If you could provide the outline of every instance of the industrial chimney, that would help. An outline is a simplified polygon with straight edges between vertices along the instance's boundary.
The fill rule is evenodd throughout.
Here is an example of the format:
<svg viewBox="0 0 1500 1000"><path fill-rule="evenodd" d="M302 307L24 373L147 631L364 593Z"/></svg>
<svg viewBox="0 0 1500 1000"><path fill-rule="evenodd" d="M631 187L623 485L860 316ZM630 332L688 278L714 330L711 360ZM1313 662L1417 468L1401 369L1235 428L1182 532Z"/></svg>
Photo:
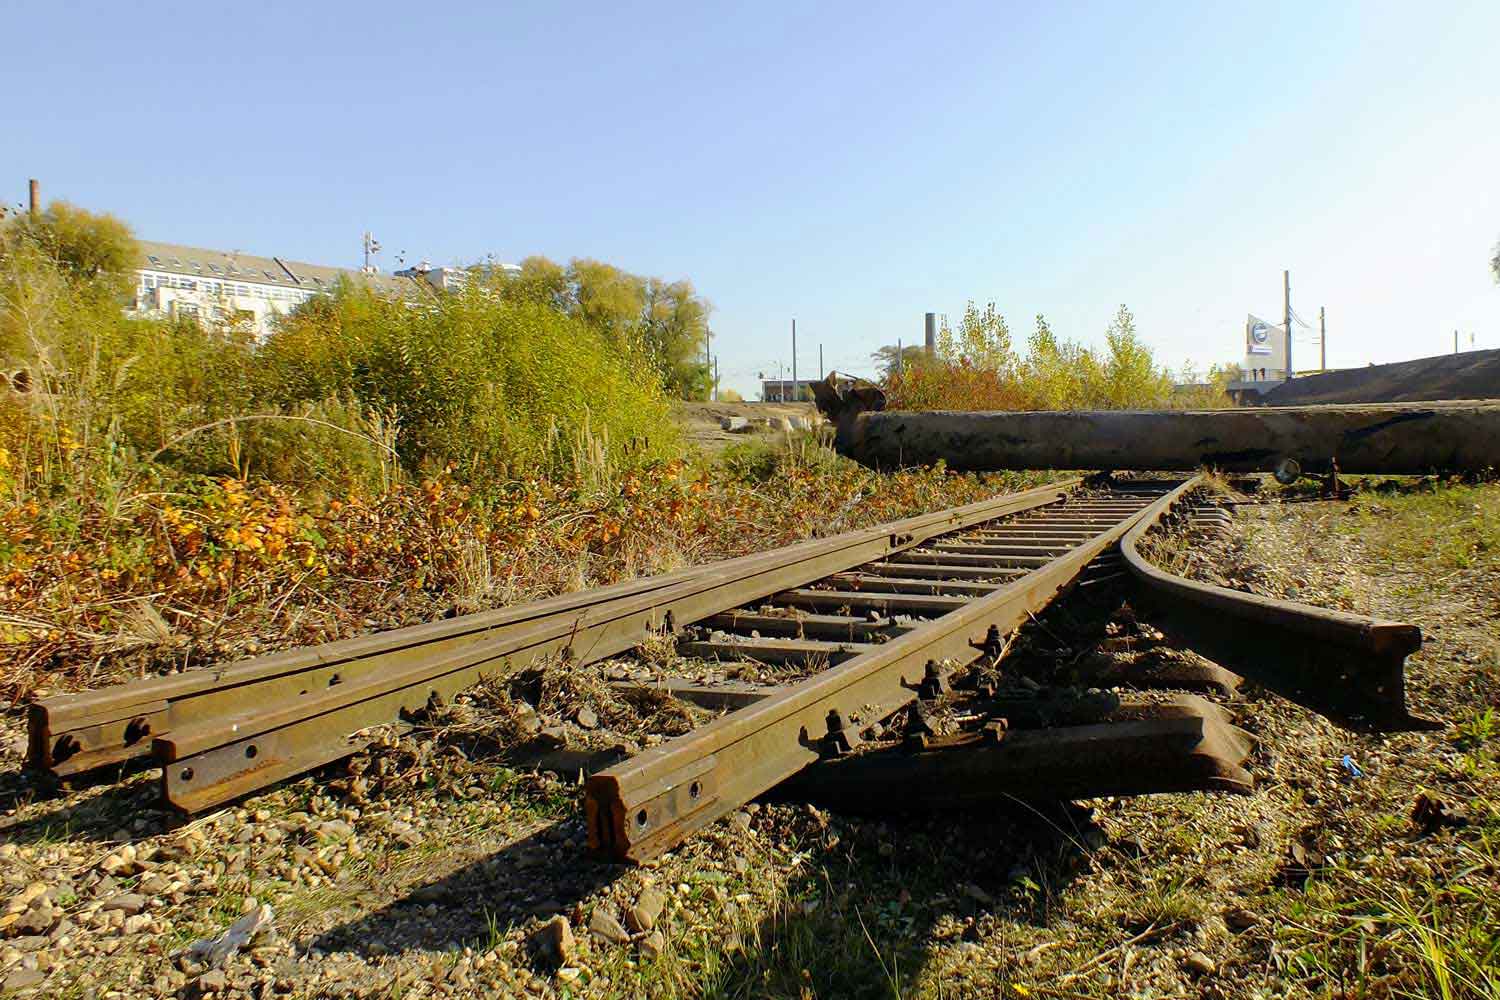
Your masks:
<svg viewBox="0 0 1500 1000"><path fill-rule="evenodd" d="M934 357L936 352L937 331L936 322L936 314L928 311L925 315L925 352L929 358Z"/></svg>

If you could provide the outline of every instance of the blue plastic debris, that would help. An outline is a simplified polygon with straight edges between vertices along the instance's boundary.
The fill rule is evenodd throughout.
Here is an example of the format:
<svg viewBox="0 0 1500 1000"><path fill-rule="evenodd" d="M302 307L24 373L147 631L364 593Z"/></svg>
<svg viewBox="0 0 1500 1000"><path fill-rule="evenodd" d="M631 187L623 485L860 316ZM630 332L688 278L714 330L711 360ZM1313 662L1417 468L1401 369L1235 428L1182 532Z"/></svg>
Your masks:
<svg viewBox="0 0 1500 1000"><path fill-rule="evenodd" d="M1363 772L1354 761L1351 756L1346 754L1342 759L1342 765L1351 778L1360 778L1364 776Z"/></svg>

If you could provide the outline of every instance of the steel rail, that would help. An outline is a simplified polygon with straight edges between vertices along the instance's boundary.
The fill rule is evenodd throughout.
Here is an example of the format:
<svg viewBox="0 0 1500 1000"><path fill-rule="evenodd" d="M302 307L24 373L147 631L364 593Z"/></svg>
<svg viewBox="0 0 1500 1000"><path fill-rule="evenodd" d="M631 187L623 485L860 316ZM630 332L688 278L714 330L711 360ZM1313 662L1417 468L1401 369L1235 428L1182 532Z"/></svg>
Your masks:
<svg viewBox="0 0 1500 1000"><path fill-rule="evenodd" d="M741 573L748 577L768 566L798 566L830 554L849 553L851 567L880 553L896 554L938 535L1039 503L1056 501L1079 485L1080 479L1069 480L770 551L546 600L317 645L97 690L44 699L29 707L28 764L61 777L145 755L153 751L154 741L186 727L210 726L264 707L311 699L330 689L431 664L473 645L540 623L571 621L593 609L612 604L626 604L708 574Z"/></svg>
<svg viewBox="0 0 1500 1000"><path fill-rule="evenodd" d="M857 728L883 718L914 698L928 661L970 663L984 654L990 629L1008 633L1074 583L1087 565L1143 518L1159 516L1200 481L1197 476L1155 497L1138 492L1136 512L1113 515L1114 522L1068 552L941 617L755 703L592 776L585 786L585 806L592 849L621 861L643 862L683 841L689 835L820 758L820 737L846 720Z"/></svg>
<svg viewBox="0 0 1500 1000"><path fill-rule="evenodd" d="M1120 549L1126 566L1140 592L1137 608L1166 634L1221 665L1353 730L1404 731L1440 728L1441 724L1409 714L1405 699L1404 659L1421 648L1422 631L1415 625L1367 617L1229 589L1181 577L1151 564L1138 549L1145 534L1162 523L1166 510L1158 510L1135 524L1121 539Z"/></svg>
<svg viewBox="0 0 1500 1000"><path fill-rule="evenodd" d="M166 802L188 812L204 809L355 752L362 744L356 734L373 726L394 723L425 706L448 699L484 677L499 676L552 656L585 663L626 652L664 629L678 627L917 544L932 537L1004 516L1066 502L1069 486L1044 487L766 553L710 565L671 576L670 585L523 622L441 656L421 659L266 705L245 706L239 714L219 714L177 727L153 739L153 753L163 765L162 792Z"/></svg>

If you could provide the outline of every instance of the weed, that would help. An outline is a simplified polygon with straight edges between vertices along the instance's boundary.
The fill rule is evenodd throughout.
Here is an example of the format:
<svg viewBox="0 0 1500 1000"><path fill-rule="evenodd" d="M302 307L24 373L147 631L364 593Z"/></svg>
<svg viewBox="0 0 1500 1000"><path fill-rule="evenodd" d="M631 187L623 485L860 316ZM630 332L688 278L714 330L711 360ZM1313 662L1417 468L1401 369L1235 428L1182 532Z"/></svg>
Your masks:
<svg viewBox="0 0 1500 1000"><path fill-rule="evenodd" d="M1500 714L1492 707L1487 707L1455 725L1454 743L1460 750L1471 751L1476 750L1489 741L1500 735Z"/></svg>

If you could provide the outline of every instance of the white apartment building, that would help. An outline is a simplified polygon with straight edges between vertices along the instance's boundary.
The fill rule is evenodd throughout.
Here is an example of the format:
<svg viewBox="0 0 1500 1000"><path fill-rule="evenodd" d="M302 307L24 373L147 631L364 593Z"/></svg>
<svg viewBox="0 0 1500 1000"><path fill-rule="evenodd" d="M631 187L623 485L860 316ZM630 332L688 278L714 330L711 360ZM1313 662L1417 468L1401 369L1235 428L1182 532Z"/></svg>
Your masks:
<svg viewBox="0 0 1500 1000"><path fill-rule="evenodd" d="M510 264L487 263L468 267L435 267L424 261L411 267L393 272L394 277L425 281L438 291L453 292L464 288L476 276L488 278L494 274L517 276L522 272L519 266Z"/></svg>
<svg viewBox="0 0 1500 1000"><path fill-rule="evenodd" d="M141 240L132 311L141 314L197 317L206 321L246 320L258 339L271 333L271 320L316 295L332 291L340 280L365 283L378 291L407 296L421 293L420 286L406 278L310 264L276 257L267 257Z"/></svg>

